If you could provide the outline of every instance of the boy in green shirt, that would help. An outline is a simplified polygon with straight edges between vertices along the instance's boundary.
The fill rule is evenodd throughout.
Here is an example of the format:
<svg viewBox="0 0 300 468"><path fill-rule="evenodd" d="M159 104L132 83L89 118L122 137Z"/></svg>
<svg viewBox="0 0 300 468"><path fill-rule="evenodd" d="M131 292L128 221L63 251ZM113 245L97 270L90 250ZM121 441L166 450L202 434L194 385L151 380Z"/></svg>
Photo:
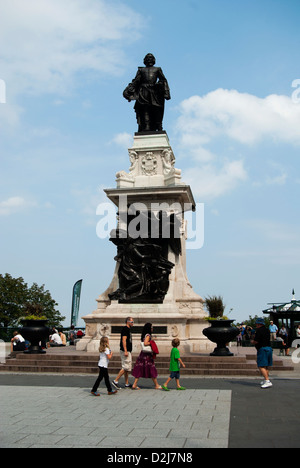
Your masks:
<svg viewBox="0 0 300 468"><path fill-rule="evenodd" d="M170 367L169 369L171 373L170 376L162 387L163 390L168 391L170 390L167 386L170 381L174 378L175 378L177 386L177 390L185 390L186 388L181 386L179 381L180 375L180 365L185 368L185 364L182 362L178 348L180 344L180 339L176 338L172 340L172 344L173 348L171 352L170 359Z"/></svg>

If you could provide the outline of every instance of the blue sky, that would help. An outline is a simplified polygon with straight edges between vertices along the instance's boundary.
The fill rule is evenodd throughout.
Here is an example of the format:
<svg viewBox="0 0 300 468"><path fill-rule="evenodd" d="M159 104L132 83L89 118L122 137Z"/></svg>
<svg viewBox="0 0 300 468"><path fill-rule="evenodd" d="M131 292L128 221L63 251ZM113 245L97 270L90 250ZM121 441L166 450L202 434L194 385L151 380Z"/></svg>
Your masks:
<svg viewBox="0 0 300 468"><path fill-rule="evenodd" d="M23 277L27 283L37 282L49 289L68 325L70 320L72 287L78 279L83 279L80 316L90 313L96 308L95 299L107 288L113 275L115 248L107 239L100 240L96 234L98 204L106 201L103 189L115 187L115 173L129 168L128 148L137 129L133 107L122 96L123 90L133 78L146 53L152 52L168 79L172 98L166 105L164 125L176 158L176 167L182 169L182 179L191 186L196 202L205 204L205 241L202 249L188 251L187 265L188 275L195 291L203 297L214 294L222 295L232 318L242 320L261 312L269 302L289 301L293 287L299 295L300 239L299 197L300 187L299 155L300 145L300 80L299 55L300 36L299 27L300 4L294 0L180 0L153 0L149 2L133 0L0 0L0 79L6 83L5 103L0 102L0 215L1 231L0 272Z"/></svg>

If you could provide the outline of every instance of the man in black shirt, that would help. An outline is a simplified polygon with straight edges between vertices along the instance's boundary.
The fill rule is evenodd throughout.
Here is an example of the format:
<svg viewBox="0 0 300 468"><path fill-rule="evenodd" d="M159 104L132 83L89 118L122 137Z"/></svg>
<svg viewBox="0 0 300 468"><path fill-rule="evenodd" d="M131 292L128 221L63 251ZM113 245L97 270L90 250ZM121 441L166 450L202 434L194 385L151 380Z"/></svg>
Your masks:
<svg viewBox="0 0 300 468"><path fill-rule="evenodd" d="M131 356L132 348L132 344L131 329L134 325L134 321L132 317L126 317L126 325L122 328L121 332L120 345L120 351L122 366L122 368L117 376L115 380L112 381L113 386L118 389L122 388L118 383L120 378L124 375L125 383L125 388L128 388L132 386L128 380L129 376L129 372L131 372L132 366L132 354Z"/></svg>
<svg viewBox="0 0 300 468"><path fill-rule="evenodd" d="M257 364L261 373L265 380L261 384L261 388L265 389L273 386L269 379L269 367L273 365L273 351L270 345L270 334L269 330L265 327L264 318L258 318L256 322L256 332L253 340L251 341L255 346L257 350Z"/></svg>

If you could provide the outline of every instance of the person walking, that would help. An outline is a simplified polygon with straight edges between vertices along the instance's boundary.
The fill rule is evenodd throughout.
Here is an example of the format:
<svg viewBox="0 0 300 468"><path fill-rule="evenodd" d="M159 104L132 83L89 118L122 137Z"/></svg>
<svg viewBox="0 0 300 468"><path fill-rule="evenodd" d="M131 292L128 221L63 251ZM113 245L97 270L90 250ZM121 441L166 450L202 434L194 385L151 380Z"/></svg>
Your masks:
<svg viewBox="0 0 300 468"><path fill-rule="evenodd" d="M125 388L130 388L133 386L129 382L129 374L132 368L132 340L131 329L134 325L134 321L132 317L127 317L125 323L127 324L121 329L120 348L121 363L122 367L116 378L112 381L112 385L119 390L122 388L119 384L119 380L124 374L125 384Z"/></svg>
<svg viewBox="0 0 300 468"><path fill-rule="evenodd" d="M139 355L133 370L132 375L136 378L132 386L132 390L138 390L140 389L137 385L139 378L151 378L155 385L155 389L161 389L162 387L158 384L157 377L158 373L154 363L154 358L151 346L151 344L153 328L151 323L146 323L143 328L141 336L141 342L142 350Z"/></svg>
<svg viewBox="0 0 300 468"><path fill-rule="evenodd" d="M106 337L102 337L100 341L100 346L99 348L100 356L98 364L99 370L99 375L90 393L94 396L100 396L97 390L103 378L104 378L107 389L108 395L113 395L117 393L117 391L112 389L109 378L108 369L109 360L110 360L113 354L109 347L109 339Z"/></svg>
<svg viewBox="0 0 300 468"><path fill-rule="evenodd" d="M257 364L260 371L265 380L261 384L261 388L265 389L273 386L269 378L269 369L273 364L273 351L270 345L270 332L265 326L264 318L257 318L256 323L256 331L254 337L251 341L255 346L257 350Z"/></svg>
<svg viewBox="0 0 300 468"><path fill-rule="evenodd" d="M186 390L186 388L181 386L180 383L180 366L184 367L185 369L185 365L181 359L180 354L178 348L180 344L180 339L176 338L172 340L172 347L170 358L170 365L169 369L171 373L169 377L166 382L162 385L162 389L166 391L169 391L168 385L170 381L174 378L175 378L177 386L177 390Z"/></svg>

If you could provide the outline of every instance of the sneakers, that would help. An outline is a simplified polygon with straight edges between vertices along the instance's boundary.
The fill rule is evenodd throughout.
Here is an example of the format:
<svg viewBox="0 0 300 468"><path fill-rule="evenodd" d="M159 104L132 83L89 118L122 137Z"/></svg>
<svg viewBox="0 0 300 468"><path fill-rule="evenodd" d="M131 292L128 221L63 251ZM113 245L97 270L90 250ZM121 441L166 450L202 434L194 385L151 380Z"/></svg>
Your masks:
<svg viewBox="0 0 300 468"><path fill-rule="evenodd" d="M125 388L132 388L132 384L125 384Z"/></svg>
<svg viewBox="0 0 300 468"><path fill-rule="evenodd" d="M262 389L269 388L273 386L273 384L269 381L264 381L261 386Z"/></svg>
<svg viewBox="0 0 300 468"><path fill-rule="evenodd" d="M119 383L113 380L112 383L112 384L116 389L120 390L122 387L118 384Z"/></svg>
<svg viewBox="0 0 300 468"><path fill-rule="evenodd" d="M165 385L163 385L161 386L162 390L166 391L170 391L170 389ZM177 390L186 390L186 388L181 386L177 387Z"/></svg>

